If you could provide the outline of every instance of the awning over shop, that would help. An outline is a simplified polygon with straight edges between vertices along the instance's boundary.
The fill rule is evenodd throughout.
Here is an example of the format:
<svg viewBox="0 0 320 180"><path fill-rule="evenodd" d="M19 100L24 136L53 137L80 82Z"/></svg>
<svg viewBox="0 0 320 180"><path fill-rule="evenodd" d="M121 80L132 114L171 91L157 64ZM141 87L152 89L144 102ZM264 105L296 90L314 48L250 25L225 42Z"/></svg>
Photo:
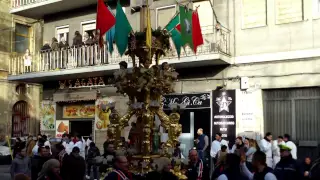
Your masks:
<svg viewBox="0 0 320 180"><path fill-rule="evenodd" d="M56 102L60 102L77 101L85 101L96 100L97 96L97 92L95 91L87 91L83 92L79 91L73 91L71 92L61 92L53 94L53 100Z"/></svg>

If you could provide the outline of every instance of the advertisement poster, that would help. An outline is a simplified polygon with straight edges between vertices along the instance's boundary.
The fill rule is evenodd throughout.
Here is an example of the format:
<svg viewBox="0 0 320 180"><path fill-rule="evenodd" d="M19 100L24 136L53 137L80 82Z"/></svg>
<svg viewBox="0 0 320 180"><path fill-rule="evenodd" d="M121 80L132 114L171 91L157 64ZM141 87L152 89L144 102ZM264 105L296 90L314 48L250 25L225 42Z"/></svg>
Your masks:
<svg viewBox="0 0 320 180"><path fill-rule="evenodd" d="M69 121L67 120L56 120L56 138L62 138L62 135L66 133L67 135L69 132L69 126L70 128Z"/></svg>
<svg viewBox="0 0 320 180"><path fill-rule="evenodd" d="M230 142L229 145L231 145L234 143L236 136L236 91L234 90L217 90L212 92L212 116L213 120L212 123L213 129L212 133L213 137L216 133L220 132L222 134L222 138Z"/></svg>
<svg viewBox="0 0 320 180"><path fill-rule="evenodd" d="M101 99L98 99L96 102L96 107L95 126L95 130L107 130L107 127L110 123L109 117L111 113L110 105L111 101L109 98L105 98Z"/></svg>
<svg viewBox="0 0 320 180"><path fill-rule="evenodd" d="M236 102L237 109L236 107L236 114L238 122L237 132L242 133L247 131L262 132L263 132L263 127L262 125L264 121L263 120L263 107L262 94L262 90L256 90L251 92L238 90L236 92L237 101Z"/></svg>
<svg viewBox="0 0 320 180"><path fill-rule="evenodd" d="M55 129L56 111L56 105L51 101L42 101L41 110L41 131L50 131L50 130L54 131Z"/></svg>
<svg viewBox="0 0 320 180"><path fill-rule="evenodd" d="M95 106L93 105L68 105L63 107L63 118L71 119L86 118L94 118L95 116Z"/></svg>

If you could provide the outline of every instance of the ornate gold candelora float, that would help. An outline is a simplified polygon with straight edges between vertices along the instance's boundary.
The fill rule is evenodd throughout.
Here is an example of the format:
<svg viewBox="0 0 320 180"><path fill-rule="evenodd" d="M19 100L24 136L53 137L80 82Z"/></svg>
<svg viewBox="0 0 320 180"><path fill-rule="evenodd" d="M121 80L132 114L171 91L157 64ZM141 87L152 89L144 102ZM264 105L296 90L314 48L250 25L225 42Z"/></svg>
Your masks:
<svg viewBox="0 0 320 180"><path fill-rule="evenodd" d="M129 47L126 54L132 58L133 68L128 70L125 62L120 62L120 69L114 74L116 83L115 84L118 92L129 97L128 109L125 115L121 116L114 107L115 104L111 105L110 124L108 128L108 134L109 140L114 142L118 150L124 145L120 139L121 131L127 126L130 119L134 116L136 117L136 128L138 131L135 143L136 150L136 154L132 156L131 160L135 161L132 165L132 170L141 173L145 173L151 171L151 163L152 159L162 156L170 156L169 149L174 148L182 131L182 127L179 123L180 116L178 112L173 111L169 116L163 111L162 96L166 94L174 92L174 83L177 79L178 73L166 62L159 64L160 57L164 56L166 51L170 51L169 34L166 30L159 29L152 31L152 48L146 47L146 32L137 32L129 36ZM161 125L168 134L168 140L165 144L163 153L157 152L156 148L152 146L153 138L153 134L158 133L157 128L154 123L156 115L160 119ZM141 167L137 167L137 164L142 164ZM155 65L151 65L154 59Z"/></svg>

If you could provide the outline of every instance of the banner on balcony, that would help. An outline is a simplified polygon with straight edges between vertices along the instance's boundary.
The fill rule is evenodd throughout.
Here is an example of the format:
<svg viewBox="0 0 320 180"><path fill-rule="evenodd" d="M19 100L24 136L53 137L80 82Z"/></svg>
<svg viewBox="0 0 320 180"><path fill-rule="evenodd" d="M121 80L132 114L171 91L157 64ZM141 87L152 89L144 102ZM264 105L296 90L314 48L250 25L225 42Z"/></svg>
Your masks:
<svg viewBox="0 0 320 180"><path fill-rule="evenodd" d="M40 127L41 131L54 131L55 129L56 111L56 105L51 101L42 101L41 108L41 123Z"/></svg>
<svg viewBox="0 0 320 180"><path fill-rule="evenodd" d="M181 104L185 106L185 109L193 109L206 108L210 108L210 93L196 93L192 94L171 94L163 96L162 101L163 105L163 109L167 109L166 110L170 109L171 105L176 104Z"/></svg>
<svg viewBox="0 0 320 180"><path fill-rule="evenodd" d="M222 134L222 138L227 140L230 142L229 145L233 143L236 137L236 91L234 90L216 90L212 92L212 136L216 135L214 134L219 132Z"/></svg>
<svg viewBox="0 0 320 180"><path fill-rule="evenodd" d="M90 118L94 118L95 116L95 106L93 105L66 105L68 106L63 106L63 118L69 119L73 119Z"/></svg>
<svg viewBox="0 0 320 180"><path fill-rule="evenodd" d="M70 128L69 121L67 120L56 120L56 138L62 138L63 133L64 134L68 134L69 132L69 126Z"/></svg>
<svg viewBox="0 0 320 180"><path fill-rule="evenodd" d="M109 117L111 113L110 104L113 100L109 98L101 98L103 99L98 99L96 102L95 122L95 130L107 130L107 128L110 123Z"/></svg>

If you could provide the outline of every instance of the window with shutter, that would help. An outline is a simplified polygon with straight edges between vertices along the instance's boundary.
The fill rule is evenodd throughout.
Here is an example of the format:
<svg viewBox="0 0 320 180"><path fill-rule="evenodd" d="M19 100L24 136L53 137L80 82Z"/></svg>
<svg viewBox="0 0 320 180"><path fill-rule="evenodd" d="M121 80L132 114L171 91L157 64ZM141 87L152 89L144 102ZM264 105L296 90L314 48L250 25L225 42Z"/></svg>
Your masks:
<svg viewBox="0 0 320 180"><path fill-rule="evenodd" d="M276 0L275 6L276 16L276 24L282 24L295 22L302 21L303 19L303 0Z"/></svg>
<svg viewBox="0 0 320 180"><path fill-rule="evenodd" d="M176 13L176 5L170 5L172 6L161 7L156 9L156 27L159 27L164 28L169 22Z"/></svg>
<svg viewBox="0 0 320 180"><path fill-rule="evenodd" d="M253 28L265 26L267 25L267 0L254 0L256 1L248 0L242 0L242 29Z"/></svg>

